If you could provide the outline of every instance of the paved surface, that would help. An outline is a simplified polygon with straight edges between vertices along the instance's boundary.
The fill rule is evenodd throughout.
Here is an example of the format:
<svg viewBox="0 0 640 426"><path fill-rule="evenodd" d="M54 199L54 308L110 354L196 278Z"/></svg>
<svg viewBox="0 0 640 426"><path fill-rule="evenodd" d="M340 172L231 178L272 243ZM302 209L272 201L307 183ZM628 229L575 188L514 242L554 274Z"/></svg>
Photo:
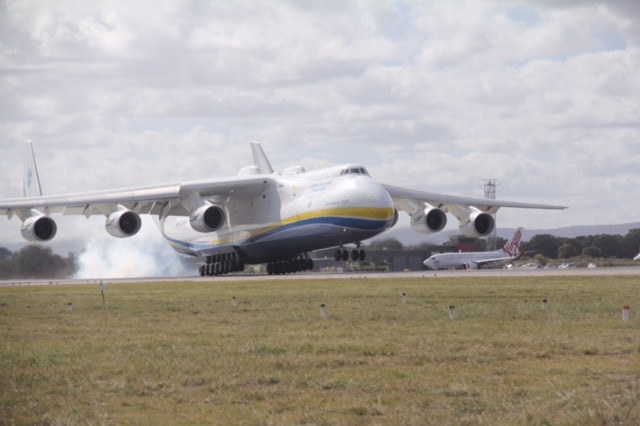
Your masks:
<svg viewBox="0 0 640 426"><path fill-rule="evenodd" d="M38 285L85 284L99 284L102 280L106 283L136 283L152 281L191 281L200 282L262 280L262 281L277 280L337 279L377 279L400 278L420 278L431 279L436 278L443 279L455 277L506 277L529 276L587 276L640 275L640 266L634 267L599 268L590 269L586 268L562 269L520 269L508 270L498 269L476 270L428 271L380 273L304 273L285 275L231 275L216 277L182 277L160 278L153 277L147 278L141 277L137 278L117 279L42 280L26 281L0 281L0 287Z"/></svg>

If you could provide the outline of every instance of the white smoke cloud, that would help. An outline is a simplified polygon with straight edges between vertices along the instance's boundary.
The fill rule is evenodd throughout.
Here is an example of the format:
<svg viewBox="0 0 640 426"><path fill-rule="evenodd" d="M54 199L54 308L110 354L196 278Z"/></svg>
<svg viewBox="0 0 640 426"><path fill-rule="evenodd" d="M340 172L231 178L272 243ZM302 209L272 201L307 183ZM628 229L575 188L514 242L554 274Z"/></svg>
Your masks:
<svg viewBox="0 0 640 426"><path fill-rule="evenodd" d="M185 260L169 246L163 239L157 225L148 217L142 216L142 228L138 234L129 238L115 238L103 233L97 236L92 236L77 258L78 270L74 277L78 279L158 277L169 277L194 276L196 271L194 266L189 267Z"/></svg>

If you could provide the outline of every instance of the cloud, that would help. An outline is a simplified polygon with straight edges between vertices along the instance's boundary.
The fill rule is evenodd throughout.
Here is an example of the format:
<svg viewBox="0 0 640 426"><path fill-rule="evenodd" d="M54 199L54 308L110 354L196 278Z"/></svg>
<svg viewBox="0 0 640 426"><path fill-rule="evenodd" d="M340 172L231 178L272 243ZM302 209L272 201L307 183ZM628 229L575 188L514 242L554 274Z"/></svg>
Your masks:
<svg viewBox="0 0 640 426"><path fill-rule="evenodd" d="M260 140L276 168L302 163L309 169L332 163L361 162L380 180L438 192L477 195L483 178L498 178L498 198L566 204L572 208L565 213L500 211L501 225L541 228L559 225L635 222L640 206L634 197L640 172L638 93L640 86L640 10L634 1L599 2L590 0L565 2L533 1L465 1L452 3L411 1L293 2L146 2L11 1L0 4L0 165L6 178L0 181L0 196L19 196L22 153L18 142L27 137L34 141L46 193L53 193L232 175L251 161L248 141ZM14 239L16 222L0 223L3 237Z"/></svg>

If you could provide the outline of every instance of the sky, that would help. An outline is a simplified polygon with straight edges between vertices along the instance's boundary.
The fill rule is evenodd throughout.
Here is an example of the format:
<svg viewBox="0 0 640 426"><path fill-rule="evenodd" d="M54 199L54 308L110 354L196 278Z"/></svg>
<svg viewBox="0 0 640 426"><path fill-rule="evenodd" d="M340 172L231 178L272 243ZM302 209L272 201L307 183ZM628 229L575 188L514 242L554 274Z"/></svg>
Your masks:
<svg viewBox="0 0 640 426"><path fill-rule="evenodd" d="M376 0L348 1L179 1L58 1L0 0L0 198L21 197L23 140L34 142L44 192L50 194L229 176L252 162L249 141L260 141L276 170L299 164L308 170L349 162L362 163L378 181L435 192L482 197L484 179L496 179L498 199L567 205L566 212L500 209L497 226L551 229L559 226L626 223L640 221L640 200L637 190L640 173L640 5L638 1L462 1L440 2ZM57 239L85 234L89 228L106 237L100 221L75 218L59 226ZM0 218L1 242L20 241L19 221Z"/></svg>

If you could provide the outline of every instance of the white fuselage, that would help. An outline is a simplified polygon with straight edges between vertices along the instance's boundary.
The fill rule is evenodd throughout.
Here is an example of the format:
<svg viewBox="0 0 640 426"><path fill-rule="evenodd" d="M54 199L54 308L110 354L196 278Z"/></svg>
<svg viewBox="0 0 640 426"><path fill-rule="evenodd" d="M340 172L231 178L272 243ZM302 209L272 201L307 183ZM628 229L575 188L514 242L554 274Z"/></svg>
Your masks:
<svg viewBox="0 0 640 426"><path fill-rule="evenodd" d="M172 247L181 253L202 257L228 252L232 250L241 252L247 263L261 263L318 249L359 242L376 235L393 225L395 216L393 201L385 189L370 177L362 166L348 165L319 171L288 175L266 175L264 189L249 196L243 195L231 196L223 202L227 221L217 232L203 233L194 231L190 225L188 217L171 216L163 221L163 233Z"/></svg>
<svg viewBox="0 0 640 426"><path fill-rule="evenodd" d="M510 256L502 250L495 250L497 251L485 252L468 252L442 253L433 255L423 262L425 266L429 267L431 269L442 269L477 268L480 263L495 259L496 261L493 266L502 262L506 263L508 261L515 258L515 256Z"/></svg>

